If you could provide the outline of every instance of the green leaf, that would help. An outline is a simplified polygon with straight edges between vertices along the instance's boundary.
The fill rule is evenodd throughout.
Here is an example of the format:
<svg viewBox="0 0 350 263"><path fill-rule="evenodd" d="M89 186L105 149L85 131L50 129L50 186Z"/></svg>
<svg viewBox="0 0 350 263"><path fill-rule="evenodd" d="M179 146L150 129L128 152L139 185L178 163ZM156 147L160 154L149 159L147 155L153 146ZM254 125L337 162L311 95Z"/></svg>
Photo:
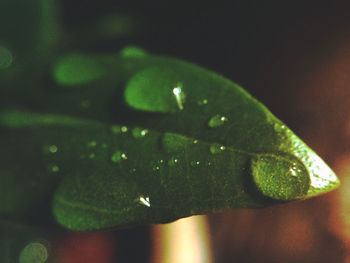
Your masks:
<svg viewBox="0 0 350 263"><path fill-rule="evenodd" d="M14 152L18 151L19 145L30 145L39 155L39 149L48 148L40 157L32 155L28 161L32 167L27 175L27 183L37 176L51 182L40 184L41 192L46 194L57 186L53 196L53 214L58 222L68 228L76 230L86 230L108 228L124 225L163 223L187 216L211 212L228 208L243 207L257 208L294 200L301 200L327 192L338 186L339 180L323 161L260 103L238 85L214 73L194 65L174 59L154 56L141 52L123 52L117 56L104 55L86 56L83 60L90 63L77 63L71 55L61 59L55 70L56 84L49 89L45 89L45 98L38 100L32 112L7 111L0 114L0 123L5 134L2 138L21 139L19 143L10 144L0 151L4 157L13 144L17 147ZM86 73L92 69L91 65L98 65L98 77L86 78ZM68 68L79 76L58 74L62 68ZM18 169L25 169L24 156L19 162ZM16 193L8 192L9 200L16 199ZM46 170L47 164L51 164L51 172ZM83 55L78 55L76 61L81 61ZM9 171L14 161L9 160ZM6 181L6 172L1 179ZM32 207L38 201L32 200Z"/></svg>

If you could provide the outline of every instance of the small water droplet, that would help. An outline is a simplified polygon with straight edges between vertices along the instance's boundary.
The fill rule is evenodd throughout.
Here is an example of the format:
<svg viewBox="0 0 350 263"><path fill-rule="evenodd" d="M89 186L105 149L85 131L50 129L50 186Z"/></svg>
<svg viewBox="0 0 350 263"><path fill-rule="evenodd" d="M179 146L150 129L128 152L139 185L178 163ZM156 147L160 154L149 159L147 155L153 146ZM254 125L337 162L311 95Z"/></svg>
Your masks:
<svg viewBox="0 0 350 263"><path fill-rule="evenodd" d="M89 143L88 141L87 147L92 148L92 147L96 147L97 146L97 142L95 141L90 141Z"/></svg>
<svg viewBox="0 0 350 263"><path fill-rule="evenodd" d="M218 144L213 144L211 145L210 146L210 152L213 154L217 154L223 152L226 148L225 146Z"/></svg>
<svg viewBox="0 0 350 263"><path fill-rule="evenodd" d="M175 98L177 105L180 111L184 109L185 97L186 97L184 92L183 91L183 87L182 83L177 83L173 89L172 92Z"/></svg>
<svg viewBox="0 0 350 263"><path fill-rule="evenodd" d="M48 154L51 153L49 154L54 154L58 152L58 147L55 145L47 145L49 146L45 146L44 149L44 153Z"/></svg>
<svg viewBox="0 0 350 263"><path fill-rule="evenodd" d="M281 132L285 131L287 127L283 124L278 122L277 121L274 125L274 130L277 132Z"/></svg>
<svg viewBox="0 0 350 263"><path fill-rule="evenodd" d="M116 151L111 157L111 161L115 163L118 163L124 160L127 160L128 159L126 154L120 151Z"/></svg>
<svg viewBox="0 0 350 263"><path fill-rule="evenodd" d="M206 99L201 99L203 100L199 100L198 103L197 101L198 105L203 106L208 104L208 100Z"/></svg>
<svg viewBox="0 0 350 263"><path fill-rule="evenodd" d="M148 133L149 131L147 129L135 128L132 130L132 134L134 138L141 138L145 137Z"/></svg>
<svg viewBox="0 0 350 263"><path fill-rule="evenodd" d="M90 153L88 157L90 158L88 159L94 159L95 158L95 154L94 153Z"/></svg>
<svg viewBox="0 0 350 263"><path fill-rule="evenodd" d="M191 163L190 163L192 167L196 167L200 165L200 161L191 161Z"/></svg>
<svg viewBox="0 0 350 263"><path fill-rule="evenodd" d="M141 195L140 197L139 195L138 202L138 203L147 207L151 207L151 205L150 198L147 196L145 196Z"/></svg>
<svg viewBox="0 0 350 263"><path fill-rule="evenodd" d="M159 166L155 166L151 169L154 171L159 171L160 169L160 167Z"/></svg>
<svg viewBox="0 0 350 263"><path fill-rule="evenodd" d="M305 167L301 163L294 161L292 157L269 154L259 154L253 158L251 164L251 169L253 177L253 180L258 190L264 195L273 199L288 201L302 198L306 196L310 185L310 179Z"/></svg>
<svg viewBox="0 0 350 263"><path fill-rule="evenodd" d="M224 116L220 115L216 115L212 117L211 117L208 123L208 125L210 128L214 128L222 126L224 124L228 121L228 118Z"/></svg>
<svg viewBox="0 0 350 263"><path fill-rule="evenodd" d="M122 126L120 129L120 130L122 133L126 133L128 131L128 127L126 126Z"/></svg>
<svg viewBox="0 0 350 263"><path fill-rule="evenodd" d="M198 140L194 139L196 140L193 140L193 144L198 144Z"/></svg>
<svg viewBox="0 0 350 263"><path fill-rule="evenodd" d="M210 166L213 164L209 161L208 163L207 161L207 165Z"/></svg>
<svg viewBox="0 0 350 263"><path fill-rule="evenodd" d="M138 170L135 168L134 168L130 169L131 174L132 173L134 173Z"/></svg>
<svg viewBox="0 0 350 263"><path fill-rule="evenodd" d="M177 158L173 157L168 161L168 165L171 166L176 166L178 163L179 162Z"/></svg>
<svg viewBox="0 0 350 263"><path fill-rule="evenodd" d="M19 257L19 263L34 263L32 262L39 263L46 263L49 255L47 247L43 244L38 242L32 242L25 246L21 251Z"/></svg>
<svg viewBox="0 0 350 263"><path fill-rule="evenodd" d="M58 173L60 171L60 167L58 165L54 164L48 166L48 170L53 173Z"/></svg>

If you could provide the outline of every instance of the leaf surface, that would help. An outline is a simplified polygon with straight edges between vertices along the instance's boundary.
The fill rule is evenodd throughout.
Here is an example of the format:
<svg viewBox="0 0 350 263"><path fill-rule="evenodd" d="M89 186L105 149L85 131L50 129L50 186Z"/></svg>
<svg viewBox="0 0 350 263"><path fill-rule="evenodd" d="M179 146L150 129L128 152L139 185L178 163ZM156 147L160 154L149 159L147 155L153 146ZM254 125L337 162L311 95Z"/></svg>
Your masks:
<svg viewBox="0 0 350 263"><path fill-rule="evenodd" d="M53 213L59 223L73 230L86 230L117 227L115 226L168 222L182 217L236 207L260 207L288 201L305 199L334 189L339 183L337 178L324 162L258 101L236 84L221 76L197 66L179 60L149 55L143 52L124 52L117 56L97 55L84 58L82 54L61 59L56 66L52 88L45 90L45 98L40 98L30 112L7 111L0 114L0 123L8 133L7 137L17 138L15 131L22 135L23 144L32 143L41 149L47 145L54 145L55 154L49 155L55 171L59 173L60 180L48 179L54 188L58 185L53 197ZM45 156L40 164L34 156L31 161L34 168L28 176L34 176L48 162ZM73 72L84 74L97 67L99 74L74 76ZM89 63L75 63L79 61L89 61ZM35 135L37 140L33 141L31 134ZM43 192L48 190L42 183ZM43 176L53 176L43 172Z"/></svg>

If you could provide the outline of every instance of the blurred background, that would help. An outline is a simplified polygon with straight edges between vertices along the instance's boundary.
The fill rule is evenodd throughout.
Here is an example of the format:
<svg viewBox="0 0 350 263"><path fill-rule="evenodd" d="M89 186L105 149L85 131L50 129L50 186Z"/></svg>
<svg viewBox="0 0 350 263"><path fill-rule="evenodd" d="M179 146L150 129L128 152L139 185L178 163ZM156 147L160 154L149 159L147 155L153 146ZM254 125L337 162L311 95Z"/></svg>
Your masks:
<svg viewBox="0 0 350 263"><path fill-rule="evenodd" d="M213 262L217 263L246 262L350 262L350 59L350 3L346 1L255 1L238 0L209 2L185 1L163 1L69 0L48 1L36 0L2 0L0 6L0 46L0 67L8 71L2 78L1 104L16 93L8 84L30 75L39 76L40 61L44 61L72 51L116 53L123 47L130 44L139 46L152 53L169 55L195 63L216 71L240 84L261 101L321 156L337 173L343 183L338 190L324 196L310 200L261 210L251 210L237 209L164 226L142 227L98 233L59 233L47 247L52 261L60 263L155 262ZM38 31L36 23L44 23ZM11 56L5 48L13 48ZM33 19L41 14L41 21ZM42 46L34 44L40 39ZM180 247L186 243L187 250ZM186 234L180 239L183 230Z"/></svg>

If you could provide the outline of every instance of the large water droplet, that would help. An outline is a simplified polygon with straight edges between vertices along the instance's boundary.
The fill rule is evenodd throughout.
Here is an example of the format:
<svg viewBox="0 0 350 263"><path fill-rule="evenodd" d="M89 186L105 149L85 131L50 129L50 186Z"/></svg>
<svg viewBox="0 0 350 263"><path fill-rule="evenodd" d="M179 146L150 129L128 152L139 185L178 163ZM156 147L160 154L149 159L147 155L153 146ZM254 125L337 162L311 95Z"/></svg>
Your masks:
<svg viewBox="0 0 350 263"><path fill-rule="evenodd" d="M97 59L91 56L84 55L78 54L72 54L61 58L55 66L54 71L54 76L57 83L67 86L72 86L76 85L85 84L103 77L108 71L101 62Z"/></svg>
<svg viewBox="0 0 350 263"><path fill-rule="evenodd" d="M228 118L224 116L220 115L216 115L212 117L211 117L208 122L208 126L212 128L220 127L221 126L227 122L228 120Z"/></svg>
<svg viewBox="0 0 350 263"><path fill-rule="evenodd" d="M177 83L179 84L176 84L172 91L172 92L174 95L177 105L180 111L184 109L185 97L186 97L184 91L183 93L183 88L181 83Z"/></svg>
<svg viewBox="0 0 350 263"><path fill-rule="evenodd" d="M145 196L141 195L140 197L139 195L138 202L138 203L142 205L147 207L151 207L150 197L149 196Z"/></svg>
<svg viewBox="0 0 350 263"><path fill-rule="evenodd" d="M132 134L134 138L141 138L145 137L148 133L149 131L147 129L135 128L132 130Z"/></svg>
<svg viewBox="0 0 350 263"><path fill-rule="evenodd" d="M253 180L258 190L265 196L278 200L286 201L291 200L300 199L306 196L310 185L310 179L305 167L297 160L289 157L271 154L258 154L251 160L251 171L253 176Z"/></svg>
<svg viewBox="0 0 350 263"><path fill-rule="evenodd" d="M124 48L120 51L120 53L121 57L126 58L141 58L146 56L147 54L144 50L138 47L132 46L128 46Z"/></svg>
<svg viewBox="0 0 350 263"><path fill-rule="evenodd" d="M179 81L179 74L168 68L153 67L141 71L134 75L127 84L124 95L124 97L128 105L139 110L153 112L172 113L180 111L184 108L185 96L183 85Z"/></svg>
<svg viewBox="0 0 350 263"><path fill-rule="evenodd" d="M213 154L217 154L223 152L226 148L225 146L218 144L211 144L209 148L211 153Z"/></svg>
<svg viewBox="0 0 350 263"><path fill-rule="evenodd" d="M127 160L128 159L126 154L120 151L116 151L111 157L111 161L115 163L118 163L124 160Z"/></svg>
<svg viewBox="0 0 350 263"><path fill-rule="evenodd" d="M2 46L0 46L0 69L4 69L8 68L12 65L13 61L13 57L11 52L6 48Z"/></svg>
<svg viewBox="0 0 350 263"><path fill-rule="evenodd" d="M43 244L38 242L32 242L34 243L30 243L23 248L20 253L19 258L19 263L45 263L47 260L49 255L47 247Z"/></svg>

